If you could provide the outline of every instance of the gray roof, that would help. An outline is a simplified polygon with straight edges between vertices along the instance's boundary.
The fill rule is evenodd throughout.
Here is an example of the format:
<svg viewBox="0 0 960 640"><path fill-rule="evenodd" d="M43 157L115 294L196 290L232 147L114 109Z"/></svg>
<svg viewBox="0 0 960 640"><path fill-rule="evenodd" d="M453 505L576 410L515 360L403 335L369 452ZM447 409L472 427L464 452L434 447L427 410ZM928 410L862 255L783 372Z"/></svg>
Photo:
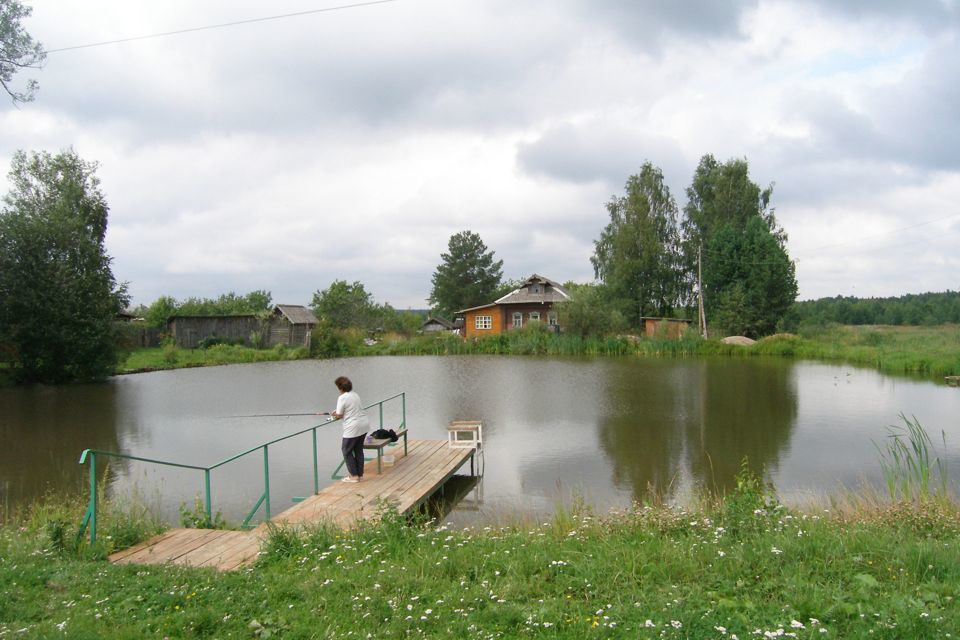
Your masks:
<svg viewBox="0 0 960 640"><path fill-rule="evenodd" d="M431 316L424 321L421 326L426 326L430 324L438 324L448 329L454 328L454 324L451 322L441 317Z"/></svg>
<svg viewBox="0 0 960 640"><path fill-rule="evenodd" d="M525 280L521 287L495 301L495 304L551 303L564 301L570 299L569 293L558 283L537 274L534 274ZM538 293L531 292L531 286L536 284L542 285L542 291Z"/></svg>
<svg viewBox="0 0 960 640"><path fill-rule="evenodd" d="M490 303L465 309L457 310L458 314L498 305L513 304L552 303L568 300L572 297L559 283L534 273L522 283L521 287ZM542 293L531 293L529 287L534 284L540 284L544 285Z"/></svg>
<svg viewBox="0 0 960 640"><path fill-rule="evenodd" d="M302 324L315 325L318 321L314 314L307 308L301 305L286 305L278 304L275 308L275 313L278 312L288 319L294 325Z"/></svg>

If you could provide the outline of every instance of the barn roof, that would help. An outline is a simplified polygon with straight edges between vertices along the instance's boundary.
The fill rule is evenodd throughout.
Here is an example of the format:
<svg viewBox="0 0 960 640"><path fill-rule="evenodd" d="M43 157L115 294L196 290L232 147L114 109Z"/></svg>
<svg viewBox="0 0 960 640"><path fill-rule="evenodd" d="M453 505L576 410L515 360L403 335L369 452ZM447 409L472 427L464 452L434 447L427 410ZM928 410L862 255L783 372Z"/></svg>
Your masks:
<svg viewBox="0 0 960 640"><path fill-rule="evenodd" d="M279 313L288 319L293 325L304 324L315 325L318 321L314 314L307 308L301 305L288 305L278 304L275 308L275 313Z"/></svg>

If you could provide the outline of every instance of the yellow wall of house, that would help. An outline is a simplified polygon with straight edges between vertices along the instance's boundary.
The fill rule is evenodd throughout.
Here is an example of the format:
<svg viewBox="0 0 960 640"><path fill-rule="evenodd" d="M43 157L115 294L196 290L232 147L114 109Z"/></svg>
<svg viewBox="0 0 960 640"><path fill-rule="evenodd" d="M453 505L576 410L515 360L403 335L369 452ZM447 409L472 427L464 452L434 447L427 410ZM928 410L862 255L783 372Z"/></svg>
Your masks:
<svg viewBox="0 0 960 640"><path fill-rule="evenodd" d="M465 315L464 332L464 338L479 337L498 334L502 332L504 327L502 310L498 307L492 306L486 308L468 311ZM476 318L479 316L491 316L491 325L490 329L476 329Z"/></svg>

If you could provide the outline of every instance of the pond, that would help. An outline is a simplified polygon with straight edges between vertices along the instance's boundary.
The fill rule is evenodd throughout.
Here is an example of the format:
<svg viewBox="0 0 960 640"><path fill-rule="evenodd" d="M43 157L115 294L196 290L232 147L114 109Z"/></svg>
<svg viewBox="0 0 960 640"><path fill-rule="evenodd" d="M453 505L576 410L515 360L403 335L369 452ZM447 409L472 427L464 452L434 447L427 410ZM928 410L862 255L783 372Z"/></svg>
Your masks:
<svg viewBox="0 0 960 640"><path fill-rule="evenodd" d="M484 422L483 478L447 518L457 523L474 523L523 514L546 514L575 497L603 510L645 500L652 491L669 499L681 499L694 489L729 490L745 457L751 468L762 471L788 502L859 488L864 482L884 493L877 445L883 446L889 425L902 425L899 415L915 416L928 431L951 472L955 490L960 465L960 390L924 380L894 377L850 366L772 359L541 358L494 356L433 357L419 356L263 363L118 376L104 384L0 389L0 491L5 512L50 490L85 490L87 469L77 464L82 449L91 448L206 467L261 443L320 423L315 416L250 418L244 415L328 411L336 406L335 376L348 375L366 404L404 392L410 437L446 439L446 425L456 418ZM134 494L175 523L181 504L190 507L203 490L203 473L118 460L107 470L111 494ZM306 434L270 447L270 494L275 514L312 489L313 475L310 435ZM263 491L263 459L257 452L212 473L213 504L231 523L241 521ZM321 485L339 463L339 422L318 430ZM390 424L400 420L399 404L395 401L385 417Z"/></svg>

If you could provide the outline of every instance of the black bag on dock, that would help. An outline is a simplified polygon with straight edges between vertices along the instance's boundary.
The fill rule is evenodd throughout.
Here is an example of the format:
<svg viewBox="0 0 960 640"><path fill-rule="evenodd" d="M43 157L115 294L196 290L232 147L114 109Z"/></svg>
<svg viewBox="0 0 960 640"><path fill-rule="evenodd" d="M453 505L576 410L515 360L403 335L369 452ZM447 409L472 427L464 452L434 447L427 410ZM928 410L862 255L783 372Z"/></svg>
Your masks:
<svg viewBox="0 0 960 640"><path fill-rule="evenodd" d="M379 429L372 432L371 437L375 439L388 439L392 442L396 442L398 439L396 432L392 429L387 430Z"/></svg>

